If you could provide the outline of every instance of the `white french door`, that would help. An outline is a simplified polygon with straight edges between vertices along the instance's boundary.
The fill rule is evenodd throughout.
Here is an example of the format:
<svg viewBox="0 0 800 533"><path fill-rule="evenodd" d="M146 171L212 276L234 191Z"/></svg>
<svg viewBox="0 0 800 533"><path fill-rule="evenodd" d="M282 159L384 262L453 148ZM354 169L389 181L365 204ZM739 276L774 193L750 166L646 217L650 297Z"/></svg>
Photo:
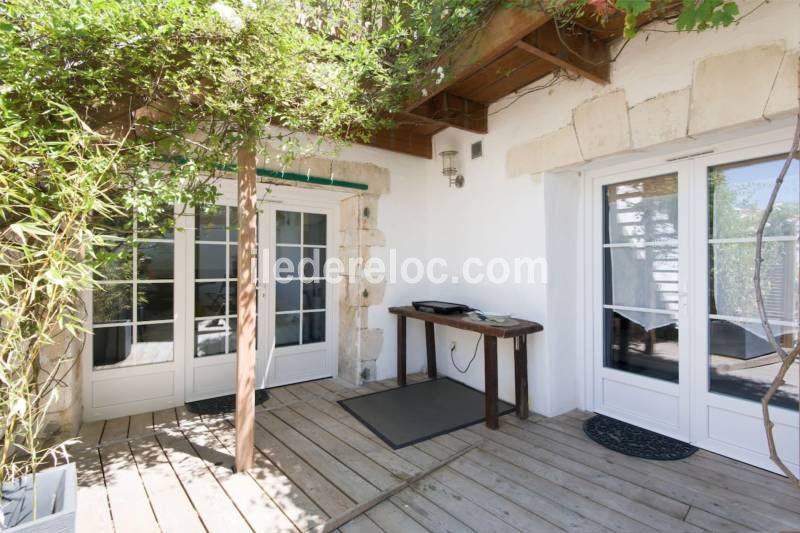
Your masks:
<svg viewBox="0 0 800 533"><path fill-rule="evenodd" d="M592 306L595 310L593 345L593 410L764 468L776 470L768 455L759 400L773 378L779 362L758 319L753 286L755 231L775 179L789 147L789 137L775 134L768 140L741 141L713 147L702 156L666 164L597 173L591 177L593 285ZM769 318L776 341L790 347L798 338L798 232L800 228L800 161L793 162L768 227L762 278ZM789 466L797 472L800 453L800 415L798 411L799 370L793 368L770 407L778 450Z"/></svg>
<svg viewBox="0 0 800 533"><path fill-rule="evenodd" d="M327 377L335 375L337 336L334 287L325 280L323 268L329 253L335 253L334 234L338 196L329 197L317 191L300 192L274 187L269 191L261 184L258 189L258 209L257 342L256 389ZM235 386L236 332L237 216L235 184L222 182L216 210L190 214L194 241L189 252L189 263L192 267L187 307L192 313L192 327L187 333L187 345L194 348L186 357L186 401L234 393Z"/></svg>
<svg viewBox="0 0 800 533"><path fill-rule="evenodd" d="M262 288L266 297L263 327L270 332L267 338L267 368L266 380L270 387L336 375L336 338L335 287L325 279L324 266L327 258L337 253L334 243L334 230L335 210L321 205L290 203L268 203L262 214L261 228L268 241L263 249L262 265L270 270L268 285Z"/></svg>
<svg viewBox="0 0 800 533"><path fill-rule="evenodd" d="M760 401L776 373L780 361L768 341L756 307L753 280L755 253L755 234L774 183L791 144L786 140L716 152L693 161L693 211L699 214L692 234L693 276L697 288L690 303L695 312L694 359L692 393L693 441L698 445L767 469L776 470L768 455ZM777 342L785 347L793 346L798 337L798 232L800 228L800 161L795 160L789 170L766 228L762 268L762 289L772 332ZM779 455L797 475L800 466L800 413L798 409L800 370L795 363L771 404L770 411Z"/></svg>
<svg viewBox="0 0 800 533"><path fill-rule="evenodd" d="M186 333L189 339L186 344L191 348L186 355L185 400L190 401L234 393L235 382L237 316L238 214L235 184L221 183L216 208L188 213L188 226L193 242L188 251L190 269L188 273L187 308L192 319L191 326ZM256 388L264 387L266 363L265 339L270 334L266 323L257 319L257 363ZM263 314L264 304L261 298L257 298L257 318ZM261 256L263 233L258 231L257 245ZM264 273L259 268L258 277Z"/></svg>
<svg viewBox="0 0 800 533"><path fill-rule="evenodd" d="M684 389L689 380L689 320L687 306L688 282L687 257L688 211L688 171L685 163L647 168L639 171L608 175L594 180L595 252L594 256L596 325L599 332L595 347L595 411L684 440L689 438L689 398Z"/></svg>

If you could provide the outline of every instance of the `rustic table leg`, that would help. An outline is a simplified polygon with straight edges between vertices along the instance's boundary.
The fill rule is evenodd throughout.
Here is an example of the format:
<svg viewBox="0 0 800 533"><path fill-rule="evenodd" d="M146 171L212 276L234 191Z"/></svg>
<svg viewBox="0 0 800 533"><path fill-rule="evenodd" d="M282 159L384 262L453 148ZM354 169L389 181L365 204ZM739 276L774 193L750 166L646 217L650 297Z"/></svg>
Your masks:
<svg viewBox="0 0 800 533"><path fill-rule="evenodd" d="M525 420L529 416L528 393L528 375L527 352L527 337L523 335L515 338L515 392L516 412L518 417Z"/></svg>
<svg viewBox="0 0 800 533"><path fill-rule="evenodd" d="M434 323L432 322L425 322L426 334L427 367L427 371L429 379L436 379L437 375L436 350L435 344Z"/></svg>
<svg viewBox="0 0 800 533"><path fill-rule="evenodd" d="M397 382L398 386L406 386L406 317L398 314L397 319Z"/></svg>
<svg viewBox="0 0 800 533"><path fill-rule="evenodd" d="M492 429L498 429L499 427L497 404L498 398L497 346L497 338L493 336L485 335L484 340L485 370L485 402L486 426Z"/></svg>

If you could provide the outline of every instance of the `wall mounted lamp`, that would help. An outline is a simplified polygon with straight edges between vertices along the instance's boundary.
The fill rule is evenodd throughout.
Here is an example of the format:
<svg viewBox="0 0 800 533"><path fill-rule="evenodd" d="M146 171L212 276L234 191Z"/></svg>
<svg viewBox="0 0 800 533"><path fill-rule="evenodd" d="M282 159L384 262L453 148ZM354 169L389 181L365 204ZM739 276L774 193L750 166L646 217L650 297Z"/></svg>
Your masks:
<svg viewBox="0 0 800 533"><path fill-rule="evenodd" d="M448 177L450 187L462 188L464 184L464 179L463 175L459 174L456 165L455 159L458 153L458 150L446 150L439 154L442 158L442 165L443 163L442 172L443 176Z"/></svg>

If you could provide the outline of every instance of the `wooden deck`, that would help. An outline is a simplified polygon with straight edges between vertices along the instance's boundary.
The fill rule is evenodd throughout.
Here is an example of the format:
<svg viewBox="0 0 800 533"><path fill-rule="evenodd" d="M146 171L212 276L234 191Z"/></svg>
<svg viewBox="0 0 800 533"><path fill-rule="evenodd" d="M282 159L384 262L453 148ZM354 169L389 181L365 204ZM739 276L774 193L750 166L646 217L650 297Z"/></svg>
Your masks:
<svg viewBox="0 0 800 533"><path fill-rule="evenodd" d="M217 416L194 416L181 408L88 424L82 429L83 444L72 448L79 469L78 532L174 532L302 531L339 530L343 532L588 531L670 532L800 530L800 494L776 475L703 451L679 462L654 462L627 457L602 448L583 436L580 423L589 414L576 412L550 419L534 416L527 422L505 415L497 432L477 425L394 452L339 406L335 400L389 387L390 381L356 389L331 379L273 389L271 399L256 410L256 466L247 474L233 474L234 431L230 420ZM425 379L416 374L409 381Z"/></svg>

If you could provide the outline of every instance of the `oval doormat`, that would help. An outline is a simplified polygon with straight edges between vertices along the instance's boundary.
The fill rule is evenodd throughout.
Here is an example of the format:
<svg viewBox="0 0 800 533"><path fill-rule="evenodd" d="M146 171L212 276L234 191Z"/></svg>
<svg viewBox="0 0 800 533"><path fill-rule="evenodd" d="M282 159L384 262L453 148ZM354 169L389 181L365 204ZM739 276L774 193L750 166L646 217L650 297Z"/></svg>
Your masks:
<svg viewBox="0 0 800 533"><path fill-rule="evenodd" d="M234 412L236 407L236 396L234 394L190 402L185 403L186 409L195 414L204 415L222 414ZM269 394L267 389L257 389L255 392L255 405L260 405L268 400Z"/></svg>
<svg viewBox="0 0 800 533"><path fill-rule="evenodd" d="M594 441L607 448L629 456L655 460L678 460L686 458L696 452L698 448L678 440L602 415L596 415L584 422L583 429L586 435Z"/></svg>

